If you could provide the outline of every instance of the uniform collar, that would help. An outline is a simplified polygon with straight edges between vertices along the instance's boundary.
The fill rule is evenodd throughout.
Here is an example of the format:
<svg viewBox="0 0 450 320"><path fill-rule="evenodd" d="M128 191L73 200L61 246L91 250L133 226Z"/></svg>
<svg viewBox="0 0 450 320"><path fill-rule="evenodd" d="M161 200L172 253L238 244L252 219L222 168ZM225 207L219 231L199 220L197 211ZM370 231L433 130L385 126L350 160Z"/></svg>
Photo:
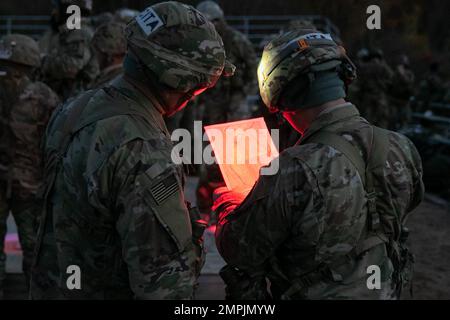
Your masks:
<svg viewBox="0 0 450 320"><path fill-rule="evenodd" d="M157 111L164 116L165 112L161 104L151 92L140 83L125 75L118 77L113 83L113 87L122 88L126 91L128 96L143 106L147 109L153 109Z"/></svg>
<svg viewBox="0 0 450 320"><path fill-rule="evenodd" d="M168 136L168 132L163 118L164 111L161 105L155 97L150 92L134 81L130 78L125 76L119 76L111 82L111 86L115 87L130 99L134 100L135 102L146 110L152 122L156 125Z"/></svg>
<svg viewBox="0 0 450 320"><path fill-rule="evenodd" d="M349 103L343 103L345 104L338 105L325 110L318 115L318 116L311 124L297 144L300 144L309 137L319 131L335 123L345 119L356 117L360 115L357 109L353 104Z"/></svg>
<svg viewBox="0 0 450 320"><path fill-rule="evenodd" d="M107 74L117 72L123 68L121 63L113 65L112 65L105 68L101 71L101 74Z"/></svg>

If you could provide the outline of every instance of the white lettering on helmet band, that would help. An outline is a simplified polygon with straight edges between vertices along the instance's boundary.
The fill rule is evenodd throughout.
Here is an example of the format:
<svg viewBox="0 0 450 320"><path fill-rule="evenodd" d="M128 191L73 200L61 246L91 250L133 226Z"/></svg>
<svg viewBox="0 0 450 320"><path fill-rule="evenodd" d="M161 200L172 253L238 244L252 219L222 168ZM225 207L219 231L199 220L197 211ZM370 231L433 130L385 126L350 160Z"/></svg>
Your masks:
<svg viewBox="0 0 450 320"><path fill-rule="evenodd" d="M311 33L309 34L303 35L294 39L290 41L286 44L284 45L283 50L291 45L296 43L301 40L327 40L334 41L331 36L330 34L316 33Z"/></svg>
<svg viewBox="0 0 450 320"><path fill-rule="evenodd" d="M330 34L316 33L311 33L302 36L296 39L297 41L302 39L311 40L317 40L324 39L333 41L333 40Z"/></svg>
<svg viewBox="0 0 450 320"><path fill-rule="evenodd" d="M163 21L161 19L151 7L148 7L136 17L136 20L139 25L145 34L148 36L164 25Z"/></svg>

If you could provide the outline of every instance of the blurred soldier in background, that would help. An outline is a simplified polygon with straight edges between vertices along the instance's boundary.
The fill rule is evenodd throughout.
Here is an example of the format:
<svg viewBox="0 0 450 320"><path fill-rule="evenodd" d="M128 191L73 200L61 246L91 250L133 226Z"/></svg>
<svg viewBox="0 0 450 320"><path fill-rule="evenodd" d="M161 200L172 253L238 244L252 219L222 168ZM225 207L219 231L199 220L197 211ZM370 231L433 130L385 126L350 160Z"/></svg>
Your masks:
<svg viewBox="0 0 450 320"><path fill-rule="evenodd" d="M88 86L97 76L99 71L98 63L94 54L90 46L93 31L86 19L81 19L81 29L68 29L66 22L69 16L66 12L68 6L73 5L77 5L81 8L81 17L87 17L90 13L92 9L92 0L56 0L54 10L52 14L52 29L46 33L40 42L41 49L44 54L41 73L42 73L43 81L59 94L62 100L64 100L85 90Z"/></svg>
<svg viewBox="0 0 450 320"><path fill-rule="evenodd" d="M45 143L46 176L44 198L45 210L37 242L37 256L32 274L31 297L35 299L179 299L188 299L193 297L195 283L204 262L201 245L204 223L199 221L198 213L185 202L183 188L185 179L181 165L174 164L171 155L173 145L163 119L163 115L171 115L183 109L188 101L214 85L223 72L225 64L225 52L222 40L210 22L194 8L177 2L163 2L147 8L126 26L128 49L124 64L124 76L116 78L110 86L88 91L71 100L55 112L46 132ZM65 285L69 275L65 272L70 265L81 266L81 290L71 290Z"/></svg>
<svg viewBox="0 0 450 320"><path fill-rule="evenodd" d="M389 92L391 99L393 115L392 114L390 128L395 129L399 129L406 125L411 118L411 110L409 101L414 92L414 88L415 76L410 66L410 62L408 56L402 55L394 71L392 82Z"/></svg>
<svg viewBox="0 0 450 320"><path fill-rule="evenodd" d="M100 73L91 86L93 88L101 86L113 80L117 75L122 74L123 70L122 64L126 51L127 45L124 30L126 25L119 23L109 22L97 28L92 39L92 46L95 52L99 65Z"/></svg>
<svg viewBox="0 0 450 320"><path fill-rule="evenodd" d="M434 62L430 64L428 74L420 83L419 88L419 92L416 99L420 102L416 111L424 111L428 110L428 107L431 102L440 102L444 97L445 93L445 89L444 82L441 76L440 71L440 62Z"/></svg>
<svg viewBox="0 0 450 320"><path fill-rule="evenodd" d="M49 30L45 32L38 42L41 54L46 55L51 53L59 44L59 40L61 32L66 29L66 23L69 16L66 12L68 6L74 4L79 6L81 10L81 21L82 27L93 33L93 30L91 26L91 22L88 18L92 9L92 0L53 0L53 9L51 13L50 28Z"/></svg>
<svg viewBox="0 0 450 320"><path fill-rule="evenodd" d="M358 54L358 79L350 87L349 98L357 107L361 113L361 115L365 118L372 124L386 129L390 127L392 123L391 119L394 115L395 111L389 102L388 91L392 84L393 72L384 59L384 55L381 49L370 50L362 49Z"/></svg>
<svg viewBox="0 0 450 320"><path fill-rule="evenodd" d="M301 29L317 29L315 25L314 25L312 21L304 19L299 19L297 20L290 20L288 24L286 26L282 33L286 32L290 30Z"/></svg>
<svg viewBox="0 0 450 320"><path fill-rule="evenodd" d="M114 15L114 20L119 23L127 24L135 17L139 14L139 11L127 8L121 8L116 11Z"/></svg>
<svg viewBox="0 0 450 320"><path fill-rule="evenodd" d="M246 100L247 94L252 94L256 92L256 70L257 64L256 55L252 45L248 39L243 34L229 26L226 22L222 9L214 1L203 1L196 8L201 12L214 24L217 31L222 38L225 46L227 57L236 67L236 72L233 77L220 79L215 87L199 99L205 104L203 119L204 125L240 120L249 117L249 112L247 108Z"/></svg>
<svg viewBox="0 0 450 320"><path fill-rule="evenodd" d="M280 112L302 136L299 143L279 154L279 171L273 175L261 175L245 200L242 194L222 188L214 192L217 196L213 209L219 213L216 235L217 248L228 264L220 273L227 285L227 296L231 299L265 299L270 295L276 299L398 299L404 285L410 284L412 258L405 244L408 232L404 227L405 220L412 210L422 202L424 192L420 157L412 143L402 135L375 127L362 118L353 104L345 100L347 87L356 76L355 68L342 47L337 45L328 35L312 30L293 30L277 37L265 48L258 71L260 93L267 107L273 112ZM368 267L373 265L380 267L379 290L371 290L368 286Z"/></svg>
<svg viewBox="0 0 450 320"><path fill-rule="evenodd" d="M203 1L196 7L214 24L224 43L227 57L236 67L236 72L233 77L220 79L215 87L209 91L199 99L198 103L202 105L203 113L202 120L204 125L208 125L233 121L240 120L250 117L250 111L248 107L246 99L248 94L254 94L256 91L256 69L257 59L252 44L243 34L232 28L226 23L223 11L214 1ZM202 213L208 216L212 203L212 193L215 188L224 183L218 165L201 166L200 173L200 180L197 189L197 205Z"/></svg>
<svg viewBox="0 0 450 320"><path fill-rule="evenodd" d="M107 23L111 22L115 20L115 16L112 13L108 12L104 12L95 16L91 16L88 23L90 22L90 26L91 25L93 30L95 30L100 26Z"/></svg>
<svg viewBox="0 0 450 320"><path fill-rule="evenodd" d="M115 22L126 25L129 22L136 16L139 14L139 11L127 8L122 8L115 11L114 14L109 12L104 12L90 18L90 22L95 29L104 24L112 22Z"/></svg>
<svg viewBox="0 0 450 320"><path fill-rule="evenodd" d="M43 167L40 143L48 120L53 110L58 103L58 97L51 89L41 82L34 82L29 78L35 68L40 67L40 55L38 44L32 39L26 36L13 34L4 37L0 43L0 110L1 114L0 131L0 292L2 288L2 282L4 278L5 264L4 242L6 233L6 222L10 210L17 225L19 238L23 253L23 270L28 283L34 248L38 219L42 210L40 205L35 197L36 193L42 182Z"/></svg>

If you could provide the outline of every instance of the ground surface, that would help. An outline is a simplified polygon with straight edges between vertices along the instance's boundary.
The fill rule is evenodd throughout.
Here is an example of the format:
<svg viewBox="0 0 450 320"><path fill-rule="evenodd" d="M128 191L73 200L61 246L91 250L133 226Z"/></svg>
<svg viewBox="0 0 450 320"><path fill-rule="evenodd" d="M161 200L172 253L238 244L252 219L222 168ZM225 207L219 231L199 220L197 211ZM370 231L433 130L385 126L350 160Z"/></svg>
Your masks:
<svg viewBox="0 0 450 320"><path fill-rule="evenodd" d="M450 299L450 208L448 203L428 195L426 200L411 216L408 225L411 232L410 246L416 257L416 262L414 284L414 299ZM195 299L215 300L224 298L224 285L217 273L224 264L214 245L212 230L208 230L205 236L206 247L208 252L206 262L199 280L200 284ZM7 268L8 275L7 282L7 289L5 293L5 299L26 299L27 295L21 270L21 254L13 221L9 219L9 233L7 239L7 249L8 253ZM189 178L186 192L186 196L191 202L195 202L194 192L197 179Z"/></svg>

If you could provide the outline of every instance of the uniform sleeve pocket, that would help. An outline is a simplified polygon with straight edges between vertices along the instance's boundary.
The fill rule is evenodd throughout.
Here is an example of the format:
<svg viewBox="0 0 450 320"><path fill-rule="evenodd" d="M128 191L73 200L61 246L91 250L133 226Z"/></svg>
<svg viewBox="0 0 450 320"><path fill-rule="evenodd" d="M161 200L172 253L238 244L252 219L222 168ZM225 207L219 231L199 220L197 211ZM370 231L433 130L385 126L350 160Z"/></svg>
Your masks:
<svg viewBox="0 0 450 320"><path fill-rule="evenodd" d="M145 186L143 197L145 201L152 210L155 216L159 222L167 231L176 244L180 252L184 250L191 242L192 236L191 225L188 210L185 203L180 181L174 168L170 167L157 177L152 179L146 174L141 177Z"/></svg>

